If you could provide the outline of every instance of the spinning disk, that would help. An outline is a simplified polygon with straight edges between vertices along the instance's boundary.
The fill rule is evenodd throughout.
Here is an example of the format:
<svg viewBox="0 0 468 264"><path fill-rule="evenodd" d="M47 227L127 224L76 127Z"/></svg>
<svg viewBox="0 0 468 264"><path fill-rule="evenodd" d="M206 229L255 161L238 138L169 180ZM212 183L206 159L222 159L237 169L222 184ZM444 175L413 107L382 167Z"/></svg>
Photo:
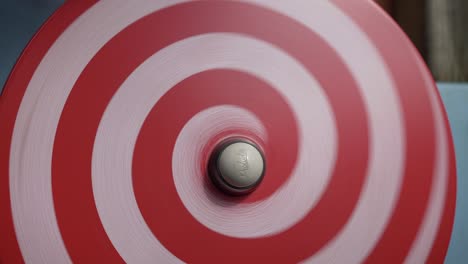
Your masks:
<svg viewBox="0 0 468 264"><path fill-rule="evenodd" d="M0 260L4 262L77 263L164 263L168 262L211 263L275 262L282 263L400 263L443 262L451 233L455 201L455 172L453 151L447 121L433 82L422 61L402 32L371 2L354 0L312 1L136 1L110 1L69 1L53 15L27 47L8 80L0 104L0 185L1 191ZM244 138L253 143L265 157L265 172L262 181L251 194L238 197L223 195L206 176L209 160L219 143L228 138Z"/></svg>

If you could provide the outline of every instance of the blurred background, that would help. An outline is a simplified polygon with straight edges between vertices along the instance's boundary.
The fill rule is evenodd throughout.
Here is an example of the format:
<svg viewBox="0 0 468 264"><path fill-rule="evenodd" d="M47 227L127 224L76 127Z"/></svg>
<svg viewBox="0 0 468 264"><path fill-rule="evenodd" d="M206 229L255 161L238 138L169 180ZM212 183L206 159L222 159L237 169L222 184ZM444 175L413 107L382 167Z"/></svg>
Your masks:
<svg viewBox="0 0 468 264"><path fill-rule="evenodd" d="M398 23L416 46L430 68L436 80L444 82L468 82L468 0L376 0Z"/></svg>
<svg viewBox="0 0 468 264"><path fill-rule="evenodd" d="M10 72L20 55L22 51L30 40L49 16L65 1L63 0L0 0L0 93Z"/></svg>
<svg viewBox="0 0 468 264"><path fill-rule="evenodd" d="M456 153L458 183L456 217L449 250L447 254L446 263L468 263L468 138L468 0L375 0L403 29L415 45L426 62L435 78L450 122ZM65 0L1 0L0 11L0 93L3 88L9 73L26 45L46 19L62 4Z"/></svg>

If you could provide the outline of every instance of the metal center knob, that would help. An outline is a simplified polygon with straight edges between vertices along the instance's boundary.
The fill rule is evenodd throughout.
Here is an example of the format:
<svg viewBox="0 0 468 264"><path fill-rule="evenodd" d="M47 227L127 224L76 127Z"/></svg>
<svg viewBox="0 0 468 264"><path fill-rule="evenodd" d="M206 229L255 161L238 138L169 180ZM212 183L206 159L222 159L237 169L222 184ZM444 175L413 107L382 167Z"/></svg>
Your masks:
<svg viewBox="0 0 468 264"><path fill-rule="evenodd" d="M233 139L220 144L213 153L210 163L210 176L215 184L223 191L227 193L236 195L249 193L255 189L261 181L263 177L265 169L265 161L263 155L257 146L253 143L249 141L241 139Z"/></svg>

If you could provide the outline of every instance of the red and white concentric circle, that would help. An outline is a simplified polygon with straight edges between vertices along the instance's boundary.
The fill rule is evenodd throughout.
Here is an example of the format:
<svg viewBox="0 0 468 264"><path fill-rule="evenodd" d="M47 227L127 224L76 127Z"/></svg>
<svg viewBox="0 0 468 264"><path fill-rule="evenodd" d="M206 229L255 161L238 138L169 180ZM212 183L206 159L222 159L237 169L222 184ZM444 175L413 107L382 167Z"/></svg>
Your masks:
<svg viewBox="0 0 468 264"><path fill-rule="evenodd" d="M50 19L28 46L11 75L1 99L0 118L3 133L0 137L1 219L0 260L7 262L67 263L72 262L126 262L130 263L173 262L206 263L221 262L399 263L443 262L452 227L455 199L455 175L453 151L446 118L430 75L410 43L392 22L370 2L354 0L312 1L116 1L69 1ZM247 197L231 198L221 195L207 180L205 169L209 155L217 143L229 136L244 136L256 142L266 154L266 175L258 189Z"/></svg>

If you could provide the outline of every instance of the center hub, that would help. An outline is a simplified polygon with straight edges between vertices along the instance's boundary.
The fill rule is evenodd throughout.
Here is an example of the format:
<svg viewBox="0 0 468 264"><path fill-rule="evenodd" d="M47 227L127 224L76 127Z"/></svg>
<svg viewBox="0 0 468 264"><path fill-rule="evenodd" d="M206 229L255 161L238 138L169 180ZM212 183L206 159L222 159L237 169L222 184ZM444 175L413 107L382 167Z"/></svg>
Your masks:
<svg viewBox="0 0 468 264"><path fill-rule="evenodd" d="M236 195L246 194L252 192L259 184L263 178L265 167L265 162L263 154L258 147L253 142L243 139L230 139L218 145L210 158L209 167L209 174L211 179L216 186L224 192L229 194Z"/></svg>

